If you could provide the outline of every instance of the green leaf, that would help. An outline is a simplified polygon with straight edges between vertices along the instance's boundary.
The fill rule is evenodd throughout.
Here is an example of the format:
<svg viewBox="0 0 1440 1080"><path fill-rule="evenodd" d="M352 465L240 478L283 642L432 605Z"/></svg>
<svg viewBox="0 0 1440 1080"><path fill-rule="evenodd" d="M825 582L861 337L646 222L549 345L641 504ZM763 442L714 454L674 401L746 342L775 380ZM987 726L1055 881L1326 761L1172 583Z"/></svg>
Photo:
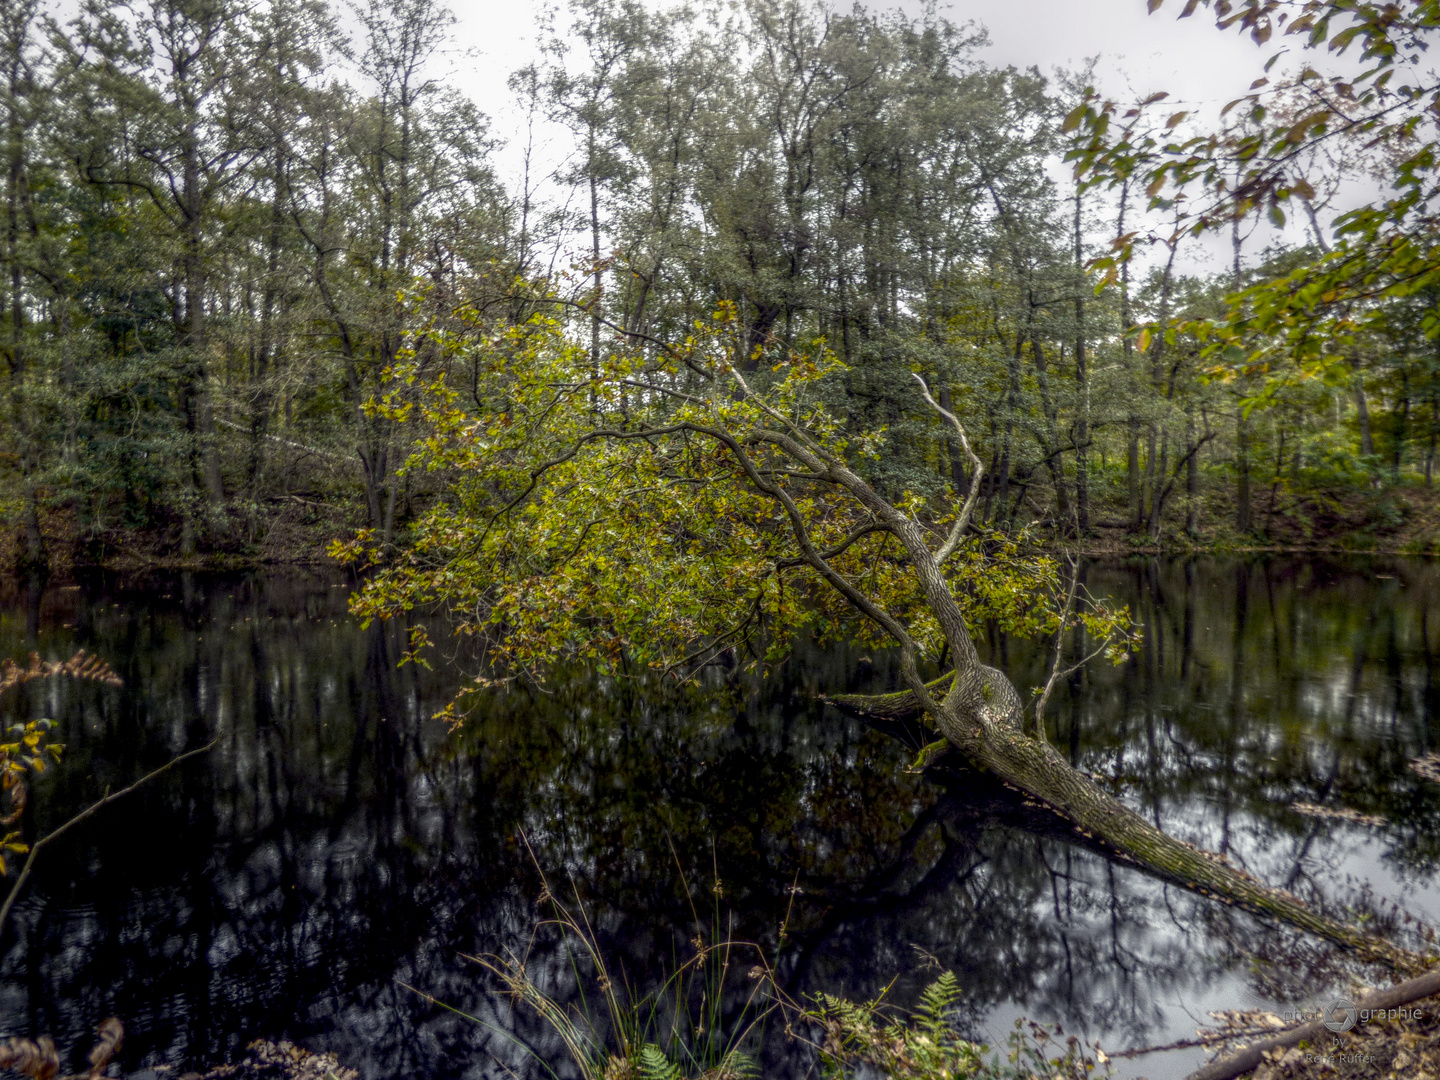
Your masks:
<svg viewBox="0 0 1440 1080"><path fill-rule="evenodd" d="M948 1015L962 994L957 978L952 971L945 971L921 993L919 1012L923 1018L935 1024L943 1024L948 1022Z"/></svg>
<svg viewBox="0 0 1440 1080"><path fill-rule="evenodd" d="M645 1044L640 1051L639 1066L641 1080L684 1080L683 1074L679 1067L670 1061L662 1051L655 1044Z"/></svg>

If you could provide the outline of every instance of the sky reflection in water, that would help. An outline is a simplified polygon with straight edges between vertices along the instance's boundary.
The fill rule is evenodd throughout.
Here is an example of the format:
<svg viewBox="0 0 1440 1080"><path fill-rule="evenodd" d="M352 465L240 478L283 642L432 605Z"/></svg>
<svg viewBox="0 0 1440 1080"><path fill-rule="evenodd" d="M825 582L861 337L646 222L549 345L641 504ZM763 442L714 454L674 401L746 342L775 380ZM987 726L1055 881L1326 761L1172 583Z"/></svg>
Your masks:
<svg viewBox="0 0 1440 1080"><path fill-rule="evenodd" d="M523 1044L556 1061L562 1053L548 1030L507 1004L463 955L524 949L531 940L542 886L521 834L553 885L579 891L607 952L636 986L653 985L674 962L717 904L736 936L773 948L789 912L779 969L790 992L871 996L898 974L895 1000L909 1002L940 962L966 985L962 1022L993 1039L1019 1014L1059 1022L1115 1049L1188 1037L1205 1011L1323 994L1325 987L1293 963L1256 985L1241 951L1281 945L1247 920L1069 845L1040 817L970 776L937 781L905 773L911 750L817 703L816 694L893 683L887 658L809 649L756 693L614 685L579 676L498 697L456 738L428 717L448 699L454 675L397 665L401 629L355 626L333 576L280 571L239 577L178 575L31 590L22 582L0 586L0 656L64 656L80 646L111 661L125 689L33 682L3 702L6 719L44 714L60 720L65 762L35 786L32 815L42 830L181 751L220 735L218 749L46 854L1 946L0 1035L50 1033L83 1055L95 1023L113 1012L127 1021L125 1069L165 1062L192 1067L234 1056L251 1037L289 1035L380 1078L533 1075ZM1057 744L1159 824L1230 856L1269 881L1353 902L1367 879L1378 896L1435 918L1440 786L1424 784L1405 763L1436 746L1430 727L1440 696L1440 566L1411 560L1223 562L1200 560L1089 567L1088 588L1126 599L1145 628L1145 649L1118 668L1098 667L1058 695L1048 718ZM1043 655L1032 643L992 640L984 645L1023 690L1042 681ZM531 972L560 999L575 1000L565 954L543 933L534 943ZM1383 815L1384 829L1337 824L1294 813L1297 800ZM1183 1076L1195 1056L1138 1061L1121 1075ZM772 1039L765 1076L801 1075L803 1056ZM402 981L508 1032L508 1040L397 986Z"/></svg>

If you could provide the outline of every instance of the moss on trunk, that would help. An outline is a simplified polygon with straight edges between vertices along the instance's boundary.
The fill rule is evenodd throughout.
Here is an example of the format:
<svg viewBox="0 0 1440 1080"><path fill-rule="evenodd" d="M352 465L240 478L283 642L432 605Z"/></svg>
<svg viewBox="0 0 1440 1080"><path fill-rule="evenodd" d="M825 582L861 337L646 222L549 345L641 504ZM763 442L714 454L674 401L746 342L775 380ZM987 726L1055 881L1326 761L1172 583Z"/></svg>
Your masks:
<svg viewBox="0 0 1440 1080"><path fill-rule="evenodd" d="M1023 734L1017 726L964 719L968 710L956 707L949 694L937 715L927 717L972 765L991 772L1001 780L1055 811L1087 838L1101 843L1116 855L1196 893L1264 918L1276 919L1350 950L1357 957L1410 975L1428 969L1434 962L1318 913L1293 894L1270 886L1227 863L1222 857L1167 834L1124 805L1087 776L1074 768L1046 741ZM924 712L915 693L907 692L883 695L843 695L829 700L859 715L890 721L914 719ZM951 674L927 684L933 697L950 683Z"/></svg>

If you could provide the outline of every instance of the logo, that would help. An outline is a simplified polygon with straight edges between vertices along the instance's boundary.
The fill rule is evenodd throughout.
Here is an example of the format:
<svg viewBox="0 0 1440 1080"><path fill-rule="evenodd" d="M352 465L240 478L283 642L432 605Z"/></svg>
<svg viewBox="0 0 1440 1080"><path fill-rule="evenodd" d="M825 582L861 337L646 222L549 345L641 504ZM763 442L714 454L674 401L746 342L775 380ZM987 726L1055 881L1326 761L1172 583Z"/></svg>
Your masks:
<svg viewBox="0 0 1440 1080"><path fill-rule="evenodd" d="M1348 1031L1356 1024L1358 1017L1358 1011L1356 1005L1348 999L1342 998L1337 998L1326 1007L1323 1022L1325 1028L1335 1033L1342 1033Z"/></svg>

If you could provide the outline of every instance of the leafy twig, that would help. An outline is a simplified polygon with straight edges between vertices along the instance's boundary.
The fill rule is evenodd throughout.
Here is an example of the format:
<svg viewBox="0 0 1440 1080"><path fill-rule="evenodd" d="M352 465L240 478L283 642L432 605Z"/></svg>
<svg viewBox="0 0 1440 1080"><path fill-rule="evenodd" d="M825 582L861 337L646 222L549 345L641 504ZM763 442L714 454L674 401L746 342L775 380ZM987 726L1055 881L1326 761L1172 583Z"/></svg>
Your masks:
<svg viewBox="0 0 1440 1080"><path fill-rule="evenodd" d="M74 816L32 845L20 874L0 908L0 932L2 932L11 910L32 869L41 849L110 804L132 793L150 781L188 759L207 752L218 743L218 737L202 747L183 753L120 791L109 794Z"/></svg>

